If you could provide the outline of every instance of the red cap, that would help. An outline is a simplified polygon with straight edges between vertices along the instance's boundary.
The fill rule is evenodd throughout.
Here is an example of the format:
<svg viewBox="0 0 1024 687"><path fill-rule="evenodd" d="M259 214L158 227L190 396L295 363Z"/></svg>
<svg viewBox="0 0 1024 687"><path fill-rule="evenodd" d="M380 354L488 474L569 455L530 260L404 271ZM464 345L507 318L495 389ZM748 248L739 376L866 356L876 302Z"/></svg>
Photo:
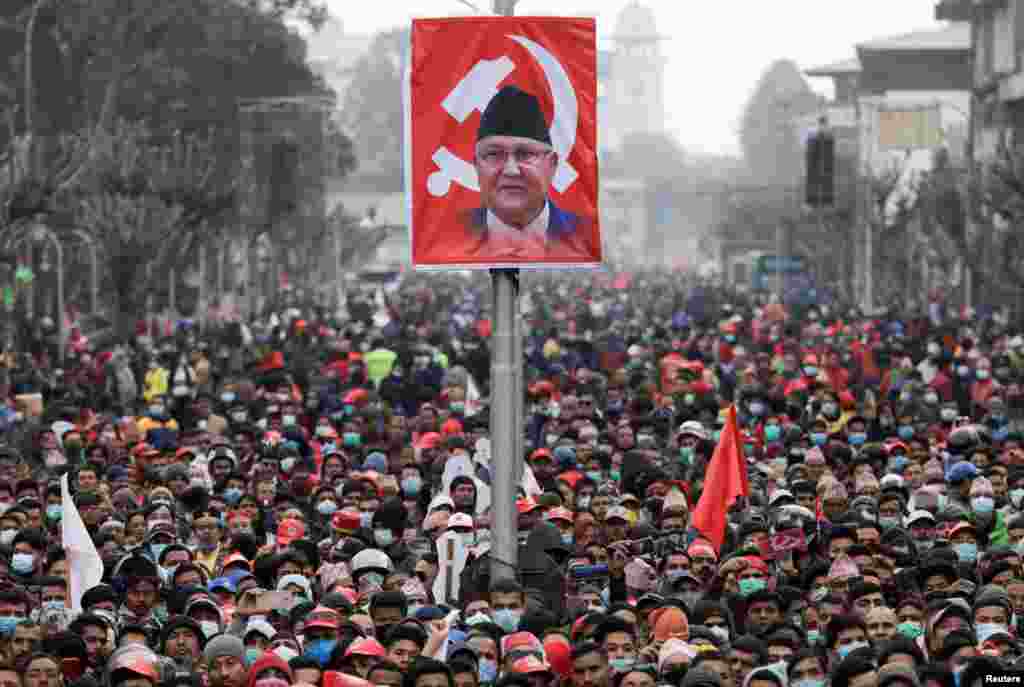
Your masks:
<svg viewBox="0 0 1024 687"><path fill-rule="evenodd" d="M526 497L517 499L516 504L518 513L522 514L529 513L540 505L531 497Z"/></svg>
<svg viewBox="0 0 1024 687"><path fill-rule="evenodd" d="M441 442L442 437L439 433L433 432L429 432L422 435L414 448L425 449L432 449L437 447Z"/></svg>
<svg viewBox="0 0 1024 687"><path fill-rule="evenodd" d="M358 511L346 508L335 512L332 517L331 522L333 528L344 531L357 531L361 526L360 512Z"/></svg>
<svg viewBox="0 0 1024 687"><path fill-rule="evenodd" d="M314 627L333 629L337 629L340 624L340 616L336 610L323 606L317 606L307 614L304 627L308 629Z"/></svg>

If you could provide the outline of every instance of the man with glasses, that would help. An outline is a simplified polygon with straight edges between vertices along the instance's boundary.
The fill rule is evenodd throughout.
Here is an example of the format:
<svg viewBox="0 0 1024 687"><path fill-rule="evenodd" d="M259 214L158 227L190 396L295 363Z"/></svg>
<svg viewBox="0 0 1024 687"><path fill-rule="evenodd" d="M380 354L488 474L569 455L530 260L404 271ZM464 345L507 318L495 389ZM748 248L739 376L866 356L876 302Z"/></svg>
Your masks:
<svg viewBox="0 0 1024 687"><path fill-rule="evenodd" d="M467 230L460 253L471 258L525 260L551 259L573 261L596 260L600 254L600 247L592 244L597 234L592 231L593 221L557 207L547 196L559 162L559 157L552 146L549 130L537 98L513 86L505 86L493 97L483 113L478 131L475 158L482 206L460 214L460 220Z"/></svg>

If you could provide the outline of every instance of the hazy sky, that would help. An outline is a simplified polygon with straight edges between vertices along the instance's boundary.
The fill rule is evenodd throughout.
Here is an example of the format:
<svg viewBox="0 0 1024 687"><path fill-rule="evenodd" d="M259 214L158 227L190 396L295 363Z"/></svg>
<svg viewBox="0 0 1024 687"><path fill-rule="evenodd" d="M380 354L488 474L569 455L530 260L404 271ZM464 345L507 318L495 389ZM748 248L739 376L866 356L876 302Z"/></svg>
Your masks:
<svg viewBox="0 0 1024 687"><path fill-rule="evenodd" d="M792 58L802 70L855 56L854 45L870 39L938 27L933 17L936 0L731 0L642 0L655 11L659 31L665 35L667 129L690 150L718 153L738 153L737 129L742 109L762 70L775 59ZM442 16L472 13L456 0L372 0L364 5L347 0L327 0L334 13L344 22L346 33L370 33L408 23L413 16ZM612 34L617 14L631 0L520 0L516 14L544 13L589 14L597 16L599 38ZM813 88L828 93L829 80L811 80ZM478 4L489 7L491 0L480 0Z"/></svg>

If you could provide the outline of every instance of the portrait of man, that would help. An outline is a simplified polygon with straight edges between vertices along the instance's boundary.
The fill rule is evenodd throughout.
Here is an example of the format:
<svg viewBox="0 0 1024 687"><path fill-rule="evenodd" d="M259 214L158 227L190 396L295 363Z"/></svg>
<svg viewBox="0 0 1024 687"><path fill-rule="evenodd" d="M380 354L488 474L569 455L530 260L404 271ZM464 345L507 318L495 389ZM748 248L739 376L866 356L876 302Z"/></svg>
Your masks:
<svg viewBox="0 0 1024 687"><path fill-rule="evenodd" d="M479 259L532 261L536 260L577 262L600 254L600 247L591 245L598 235L593 229L594 220L558 207L548 195L559 162L540 103L536 97L514 86L505 86L490 101L482 114L477 134L474 161L480 188L480 206L459 212L459 223L465 229L464 250L466 255Z"/></svg>

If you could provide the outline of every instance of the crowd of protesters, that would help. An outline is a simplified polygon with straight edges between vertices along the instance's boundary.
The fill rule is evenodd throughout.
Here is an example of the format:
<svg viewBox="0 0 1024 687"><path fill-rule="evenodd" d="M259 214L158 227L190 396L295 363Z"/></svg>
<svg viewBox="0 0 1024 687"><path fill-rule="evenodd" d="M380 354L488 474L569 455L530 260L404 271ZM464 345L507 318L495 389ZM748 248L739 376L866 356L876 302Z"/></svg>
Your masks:
<svg viewBox="0 0 1024 687"><path fill-rule="evenodd" d="M532 275L523 283L525 455L491 456L488 437L490 385L490 315L487 282L453 276L410 276L395 287L351 292L342 310L321 309L294 293L252 320L202 328L185 321L167 329L142 322L134 340L106 344L76 337L61 370L49 339L41 335L0 362L0 687L567 687L973 687L1021 658L1024 611L1024 435L1015 427L1024 378L1024 331L1001 314L946 311L935 302L925 317L893 310L868 315L838 304L792 308L674 273ZM736 408L750 495L720 509L729 522L721 546L691 523L730 405ZM497 460L523 460L530 469L517 498L520 551L517 575L490 580L490 471ZM67 474L77 509L104 564L103 580L76 600L68 597L76 559L61 547L61 477ZM436 548L454 532L469 555L460 575Z"/></svg>

